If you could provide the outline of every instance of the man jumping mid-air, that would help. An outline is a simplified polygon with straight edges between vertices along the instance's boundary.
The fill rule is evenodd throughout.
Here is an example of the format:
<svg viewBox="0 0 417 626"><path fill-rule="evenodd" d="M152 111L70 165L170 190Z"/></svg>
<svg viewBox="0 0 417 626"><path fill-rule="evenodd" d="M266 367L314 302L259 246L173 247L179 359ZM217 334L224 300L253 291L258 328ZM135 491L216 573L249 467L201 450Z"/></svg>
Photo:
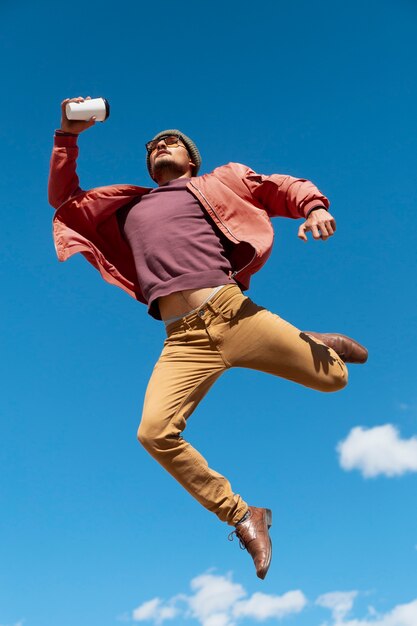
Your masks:
<svg viewBox="0 0 417 626"><path fill-rule="evenodd" d="M87 122L67 120L64 106L70 101L84 101L82 97L63 101L61 130L56 131L49 182L49 202L57 209L54 219L54 236L58 257L62 262L79 251L96 267L107 282L118 286L147 306L150 316L165 322L167 338L147 388L138 438L149 453L200 503L230 525L253 559L258 577L264 579L270 566L272 549L269 533L273 515L269 509L250 506L233 490L227 479L209 467L204 457L182 437L186 422L208 390L224 371L232 367L250 368L272 374L324 392L341 390L347 383L346 362L364 363L367 358L367 350L345 335L302 332L278 316L257 305L241 292L248 289L251 275L261 269L269 256L274 238L270 217L303 218L297 236L306 241L309 230L315 239L325 240L334 235L336 227L326 197L309 181L285 175L260 175L243 164L231 163L217 168L211 173L197 176L202 160L195 143L179 130L163 130L146 144L147 168L157 188L117 185L82 191L76 172L77 135L96 123L94 118Z"/></svg>

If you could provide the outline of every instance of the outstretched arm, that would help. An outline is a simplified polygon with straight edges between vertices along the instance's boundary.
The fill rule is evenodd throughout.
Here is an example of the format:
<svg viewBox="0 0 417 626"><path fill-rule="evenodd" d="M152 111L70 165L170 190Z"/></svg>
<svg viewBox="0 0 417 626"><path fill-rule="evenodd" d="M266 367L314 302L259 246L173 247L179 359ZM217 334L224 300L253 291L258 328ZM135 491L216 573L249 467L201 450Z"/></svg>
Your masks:
<svg viewBox="0 0 417 626"><path fill-rule="evenodd" d="M61 204L71 197L82 191L79 185L79 180L76 171L76 160L79 152L77 144L77 135L95 124L95 118L92 118L88 121L73 121L68 119L66 115L66 104L69 102L80 102L85 100L82 96L77 98L65 99L61 104L61 127L55 134L53 151L51 157L49 178L48 185L48 196L49 202L54 208L58 208Z"/></svg>

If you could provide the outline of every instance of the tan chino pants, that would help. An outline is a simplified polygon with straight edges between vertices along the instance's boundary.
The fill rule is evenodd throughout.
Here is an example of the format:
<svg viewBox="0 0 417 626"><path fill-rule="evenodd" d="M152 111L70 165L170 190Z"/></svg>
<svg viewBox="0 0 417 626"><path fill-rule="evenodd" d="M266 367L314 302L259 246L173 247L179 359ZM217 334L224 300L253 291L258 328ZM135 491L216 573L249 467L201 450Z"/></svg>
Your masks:
<svg viewBox="0 0 417 626"><path fill-rule="evenodd" d="M234 493L228 480L210 468L204 458L182 436L188 418L218 377L229 367L241 367L264 371L318 390L328 392L341 389L347 384L347 367L334 351L296 328L278 316L257 305L244 295L236 285L226 285L199 310L168 326L163 350L151 376L145 396L142 419L137 437L149 453L194 497L205 507L230 525L236 524L246 512L248 506L239 495Z"/></svg>

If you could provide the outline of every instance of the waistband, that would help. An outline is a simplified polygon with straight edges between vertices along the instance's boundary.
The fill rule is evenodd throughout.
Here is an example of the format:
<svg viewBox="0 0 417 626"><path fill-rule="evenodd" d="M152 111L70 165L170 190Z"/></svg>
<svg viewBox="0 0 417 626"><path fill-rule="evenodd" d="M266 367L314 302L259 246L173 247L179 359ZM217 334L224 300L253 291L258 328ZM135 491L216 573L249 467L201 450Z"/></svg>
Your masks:
<svg viewBox="0 0 417 626"><path fill-rule="evenodd" d="M174 317L164 321L166 328L172 323L184 319L190 315L196 312L215 296L216 293L222 289L226 285L220 285L214 289L204 301L197 307L180 316Z"/></svg>
<svg viewBox="0 0 417 626"><path fill-rule="evenodd" d="M240 287L234 283L224 285L217 288L209 295L208 299L204 302L196 309L177 320L167 324L166 326L166 330L168 334L180 329L185 325L191 324L199 318L199 314L204 311L206 307L215 307L216 303L222 298L224 294L230 290L236 291L242 293Z"/></svg>

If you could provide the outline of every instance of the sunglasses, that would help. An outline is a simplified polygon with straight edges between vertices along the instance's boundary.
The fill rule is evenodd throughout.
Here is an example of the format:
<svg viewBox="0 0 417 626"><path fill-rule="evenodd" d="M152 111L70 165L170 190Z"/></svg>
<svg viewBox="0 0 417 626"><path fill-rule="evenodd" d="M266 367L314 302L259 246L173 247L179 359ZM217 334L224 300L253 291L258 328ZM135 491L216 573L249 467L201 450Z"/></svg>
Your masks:
<svg viewBox="0 0 417 626"><path fill-rule="evenodd" d="M150 154L156 149L159 142L163 141L166 146L175 147L181 146L185 147L180 138L173 135L163 136L157 139L152 140L147 142L145 145L148 154Z"/></svg>

